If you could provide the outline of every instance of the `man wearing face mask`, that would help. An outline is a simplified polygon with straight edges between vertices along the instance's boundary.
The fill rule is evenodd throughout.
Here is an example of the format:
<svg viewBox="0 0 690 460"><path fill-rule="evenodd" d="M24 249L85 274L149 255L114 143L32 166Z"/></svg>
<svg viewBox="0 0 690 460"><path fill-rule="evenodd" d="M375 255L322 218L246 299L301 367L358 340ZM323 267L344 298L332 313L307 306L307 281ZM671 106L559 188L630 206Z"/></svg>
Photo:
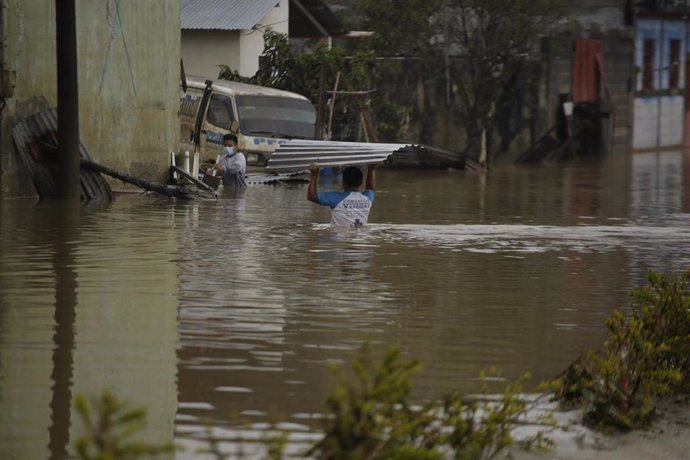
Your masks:
<svg viewBox="0 0 690 460"><path fill-rule="evenodd" d="M245 178L246 172L246 160L244 156L237 148L237 137L232 134L226 134L223 138L223 143L224 147L222 152L221 157L214 167L214 168L222 173L223 183L224 187L228 189L241 189L246 188L246 182Z"/></svg>

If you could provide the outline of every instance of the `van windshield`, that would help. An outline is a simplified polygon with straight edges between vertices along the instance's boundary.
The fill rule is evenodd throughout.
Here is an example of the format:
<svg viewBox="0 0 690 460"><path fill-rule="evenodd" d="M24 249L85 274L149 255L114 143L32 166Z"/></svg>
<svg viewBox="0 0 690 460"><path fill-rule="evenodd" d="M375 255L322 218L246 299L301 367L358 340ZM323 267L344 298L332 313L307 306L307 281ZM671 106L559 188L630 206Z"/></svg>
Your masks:
<svg viewBox="0 0 690 460"><path fill-rule="evenodd" d="M240 130L244 135L273 135L277 137L310 139L314 137L316 116L314 107L309 101L301 99L270 96L245 96L236 96L237 107L239 116Z"/></svg>

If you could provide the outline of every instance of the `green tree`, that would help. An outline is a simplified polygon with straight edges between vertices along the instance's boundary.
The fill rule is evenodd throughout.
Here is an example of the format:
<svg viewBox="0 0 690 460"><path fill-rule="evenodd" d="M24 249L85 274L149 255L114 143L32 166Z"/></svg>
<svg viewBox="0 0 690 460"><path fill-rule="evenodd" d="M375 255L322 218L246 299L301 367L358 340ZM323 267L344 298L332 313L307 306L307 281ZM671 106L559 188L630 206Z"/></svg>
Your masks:
<svg viewBox="0 0 690 460"><path fill-rule="evenodd" d="M243 77L236 71L225 65L221 65L219 78L270 87L298 93L305 96L315 103L318 99L320 72L323 65L325 72L327 85L331 84L335 79L336 72L344 66L345 58L344 52L340 47L329 48L325 42L321 41L312 42L307 46L308 52L300 52L293 47L286 35L267 29L264 33L264 48L260 67L256 74L250 77Z"/></svg>
<svg viewBox="0 0 690 460"><path fill-rule="evenodd" d="M264 49L259 70L252 77L244 77L226 65L221 66L219 78L275 88L302 94L316 104L319 100L322 77L325 89L332 89L340 73L339 88L358 89L367 88L371 78L375 78L372 73L374 58L373 51L366 49L356 51L348 57L344 49L339 47L329 47L325 41L315 41L307 44L303 52L294 48L286 35L268 29L264 34ZM368 100L362 99L351 100L350 112L356 114L367 109Z"/></svg>
<svg viewBox="0 0 690 460"><path fill-rule="evenodd" d="M369 47L374 50L377 56L421 56L428 57L430 53L436 53L438 49L434 44L442 30L438 29L439 20L437 16L443 0L354 0L349 17L345 20L350 23L351 27L374 32L372 36L364 41L360 46Z"/></svg>
<svg viewBox="0 0 690 460"><path fill-rule="evenodd" d="M343 20L351 30L362 30L373 32L372 36L362 40L353 40L348 45L350 50L371 50L376 57L376 72L372 81L374 87L377 91L372 99L371 108L376 120L376 128L381 141L398 142L403 139L414 142L429 142L434 126L434 113L426 110L426 99L424 95L430 93L433 83L444 75L442 42L444 35L444 18L440 17L443 0L355 0L344 15ZM407 131L411 125L422 127L415 139L410 139ZM417 88L425 88L420 93Z"/></svg>
<svg viewBox="0 0 690 460"><path fill-rule="evenodd" d="M528 60L538 56L540 39L554 32L558 27L563 25L567 17L567 4L565 0L448 0L443 17L449 18L449 45L458 47L457 52L462 60L462 65L453 72L453 81L458 90L459 102L458 107L464 121L469 143L480 142L484 158L480 157L480 162L489 163L491 148L491 134L500 114L499 107L507 95L506 82Z"/></svg>
<svg viewBox="0 0 690 460"><path fill-rule="evenodd" d="M403 56L412 59L419 64L418 73L427 85L442 76L447 86L455 88L456 99L453 105L459 114L467 134L468 145L482 145L483 162L488 163L492 145L491 135L502 113L501 107L511 96L511 91L506 83L526 62L538 56L540 39L551 34L566 22L568 1L563 0L355 0L349 18L351 28L356 27L376 32L365 44L372 47L378 56ZM460 63L451 66L451 60Z"/></svg>

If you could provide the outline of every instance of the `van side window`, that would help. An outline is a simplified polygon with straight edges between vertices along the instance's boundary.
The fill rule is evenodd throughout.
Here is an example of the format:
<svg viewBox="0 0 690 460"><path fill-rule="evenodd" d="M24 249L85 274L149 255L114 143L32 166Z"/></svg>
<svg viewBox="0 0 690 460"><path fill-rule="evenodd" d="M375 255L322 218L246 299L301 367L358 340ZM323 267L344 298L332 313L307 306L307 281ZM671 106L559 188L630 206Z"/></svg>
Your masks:
<svg viewBox="0 0 690 460"><path fill-rule="evenodd" d="M207 119L209 123L224 129L230 129L231 123L234 119L231 99L227 96L213 95L210 102L207 114Z"/></svg>

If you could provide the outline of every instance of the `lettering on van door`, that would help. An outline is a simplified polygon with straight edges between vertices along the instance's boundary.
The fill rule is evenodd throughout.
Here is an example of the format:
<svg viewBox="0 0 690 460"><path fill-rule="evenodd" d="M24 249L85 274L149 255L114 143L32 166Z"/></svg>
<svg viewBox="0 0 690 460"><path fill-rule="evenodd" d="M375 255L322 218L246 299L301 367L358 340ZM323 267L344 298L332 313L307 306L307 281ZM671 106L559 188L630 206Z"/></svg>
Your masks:
<svg viewBox="0 0 690 460"><path fill-rule="evenodd" d="M221 133L211 131L207 131L206 137L206 141L210 143L218 144L222 145L223 143L223 134Z"/></svg>
<svg viewBox="0 0 690 460"><path fill-rule="evenodd" d="M279 144L280 145L287 143L287 140L281 139L271 139L256 137L254 137L253 140L254 145L259 145L263 143L265 143L269 145Z"/></svg>

